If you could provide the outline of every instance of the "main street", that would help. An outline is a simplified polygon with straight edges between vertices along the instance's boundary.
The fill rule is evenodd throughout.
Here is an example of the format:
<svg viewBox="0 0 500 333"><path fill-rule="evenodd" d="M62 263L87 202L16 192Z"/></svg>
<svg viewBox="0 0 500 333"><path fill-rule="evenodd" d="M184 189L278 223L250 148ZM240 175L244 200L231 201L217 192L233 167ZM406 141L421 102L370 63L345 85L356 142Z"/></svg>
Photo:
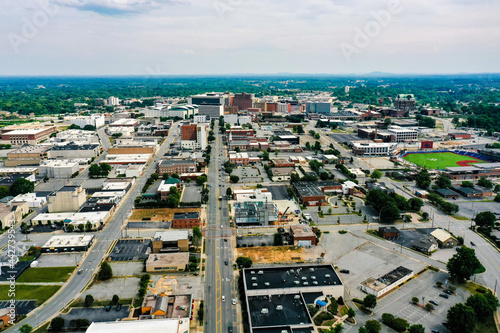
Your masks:
<svg viewBox="0 0 500 333"><path fill-rule="evenodd" d="M236 299L234 273L232 266L234 261L233 254L233 243L232 230L229 224L227 202L225 198L225 176L220 175L220 166L225 160L225 155L222 143L222 135L217 134L215 142L212 146L211 157L209 167L208 181L210 191L207 212L207 222L205 232L206 253L205 300L206 315L205 320L205 332L212 333L218 333L225 332L236 323L236 311L231 299ZM217 121L213 131L218 132Z"/></svg>
<svg viewBox="0 0 500 333"><path fill-rule="evenodd" d="M85 287L93 278L94 274L98 269L102 259L105 257L112 243L120 237L123 223L127 218L134 204L134 199L141 194L141 190L149 177L156 169L156 162L159 157L152 157L149 162L143 175L137 179L134 186L123 199L112 218L108 222L105 228L100 232L95 235L94 244L93 248L86 254L80 267L83 271L80 275L74 274L72 278L62 287L56 295L44 304L30 313L27 318L23 320L17 325L12 326L5 332L16 332L19 325L28 324L35 328L55 316L62 309L79 296ZM158 151L157 156L163 156L166 152L177 132L177 123L173 125L171 132Z"/></svg>

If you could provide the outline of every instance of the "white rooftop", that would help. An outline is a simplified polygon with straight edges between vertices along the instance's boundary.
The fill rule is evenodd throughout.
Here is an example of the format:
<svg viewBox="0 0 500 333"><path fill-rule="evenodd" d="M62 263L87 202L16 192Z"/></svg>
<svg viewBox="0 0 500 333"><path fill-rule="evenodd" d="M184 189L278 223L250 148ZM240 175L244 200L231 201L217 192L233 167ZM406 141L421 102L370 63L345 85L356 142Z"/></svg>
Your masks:
<svg viewBox="0 0 500 333"><path fill-rule="evenodd" d="M43 247L47 247L76 246L87 246L91 242L95 235L86 235L59 235L51 237L45 244Z"/></svg>
<svg viewBox="0 0 500 333"><path fill-rule="evenodd" d="M127 321L105 322L93 322L87 329L86 333L109 333L113 332L128 333L146 332L165 333L189 332L189 319L182 319L172 318L170 319L157 319L141 320Z"/></svg>
<svg viewBox="0 0 500 333"><path fill-rule="evenodd" d="M187 239L189 236L189 231L187 230L177 230L175 231L159 231L155 233L154 238L155 239L160 239L163 241L176 241L180 239Z"/></svg>

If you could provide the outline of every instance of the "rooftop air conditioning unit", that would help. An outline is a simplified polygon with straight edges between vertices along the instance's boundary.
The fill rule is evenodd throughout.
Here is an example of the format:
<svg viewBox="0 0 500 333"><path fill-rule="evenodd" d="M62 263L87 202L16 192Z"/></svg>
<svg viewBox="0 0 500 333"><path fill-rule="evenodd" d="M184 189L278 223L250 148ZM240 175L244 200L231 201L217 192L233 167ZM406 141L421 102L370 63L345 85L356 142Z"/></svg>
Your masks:
<svg viewBox="0 0 500 333"><path fill-rule="evenodd" d="M279 310L283 310L283 306L281 305L277 305L276 308L276 310L281 311Z"/></svg>
<svg viewBox="0 0 500 333"><path fill-rule="evenodd" d="M267 308L263 308L261 311L261 314L268 314L269 312Z"/></svg>

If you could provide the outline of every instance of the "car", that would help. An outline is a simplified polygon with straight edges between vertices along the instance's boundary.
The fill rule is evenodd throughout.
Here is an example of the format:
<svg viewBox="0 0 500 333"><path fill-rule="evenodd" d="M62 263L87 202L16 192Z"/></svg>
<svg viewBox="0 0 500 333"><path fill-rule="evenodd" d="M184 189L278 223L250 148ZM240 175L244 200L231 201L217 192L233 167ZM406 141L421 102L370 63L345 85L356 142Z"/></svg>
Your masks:
<svg viewBox="0 0 500 333"><path fill-rule="evenodd" d="M83 269L79 269L77 273L79 275L83 273Z"/></svg>
<svg viewBox="0 0 500 333"><path fill-rule="evenodd" d="M433 333L440 333L439 330L434 329L430 331Z"/></svg>
<svg viewBox="0 0 500 333"><path fill-rule="evenodd" d="M233 332L233 328L234 327L230 326L228 328L228 333L232 333Z"/></svg>
<svg viewBox="0 0 500 333"><path fill-rule="evenodd" d="M117 311L121 311L122 307L122 304L120 303L119 302L115 309Z"/></svg>
<svg viewBox="0 0 500 333"><path fill-rule="evenodd" d="M350 271L346 269L342 269L338 272L342 273L347 274L351 273L350 272Z"/></svg>
<svg viewBox="0 0 500 333"><path fill-rule="evenodd" d="M470 244L473 246L475 246L475 243L471 241Z"/></svg>
<svg viewBox="0 0 500 333"><path fill-rule="evenodd" d="M429 303L434 305L437 306L439 305L439 303L433 300L430 300Z"/></svg>
<svg viewBox="0 0 500 333"><path fill-rule="evenodd" d="M105 311L108 312L111 310L111 305L107 305L105 308Z"/></svg>
<svg viewBox="0 0 500 333"><path fill-rule="evenodd" d="M232 301L232 305L236 305L236 299L233 298Z"/></svg>
<svg viewBox="0 0 500 333"><path fill-rule="evenodd" d="M228 260L224 261L224 263L227 267L228 264L228 261L226 261Z"/></svg>
<svg viewBox="0 0 500 333"><path fill-rule="evenodd" d="M225 300L225 296L222 296L221 299L224 303Z"/></svg>
<svg viewBox="0 0 500 333"><path fill-rule="evenodd" d="M224 242L227 242L229 240L226 238L224 238Z"/></svg>
<svg viewBox="0 0 500 333"><path fill-rule="evenodd" d="M452 295L453 293L451 290L447 289L446 288L443 292L449 295Z"/></svg>
<svg viewBox="0 0 500 333"><path fill-rule="evenodd" d="M439 296L443 298L448 299L449 297L447 294L443 293L439 294Z"/></svg>

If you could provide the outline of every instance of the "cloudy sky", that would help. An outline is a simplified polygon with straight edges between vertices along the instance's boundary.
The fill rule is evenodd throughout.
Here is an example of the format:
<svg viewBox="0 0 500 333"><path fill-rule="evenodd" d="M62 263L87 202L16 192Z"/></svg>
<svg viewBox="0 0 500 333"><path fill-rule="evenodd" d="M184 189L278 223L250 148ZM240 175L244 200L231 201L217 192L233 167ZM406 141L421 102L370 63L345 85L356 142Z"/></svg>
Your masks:
<svg viewBox="0 0 500 333"><path fill-rule="evenodd" d="M397 73L425 73L500 72L500 0L203 0L1 0L0 5L0 75L149 75L257 73L366 73L374 71Z"/></svg>

